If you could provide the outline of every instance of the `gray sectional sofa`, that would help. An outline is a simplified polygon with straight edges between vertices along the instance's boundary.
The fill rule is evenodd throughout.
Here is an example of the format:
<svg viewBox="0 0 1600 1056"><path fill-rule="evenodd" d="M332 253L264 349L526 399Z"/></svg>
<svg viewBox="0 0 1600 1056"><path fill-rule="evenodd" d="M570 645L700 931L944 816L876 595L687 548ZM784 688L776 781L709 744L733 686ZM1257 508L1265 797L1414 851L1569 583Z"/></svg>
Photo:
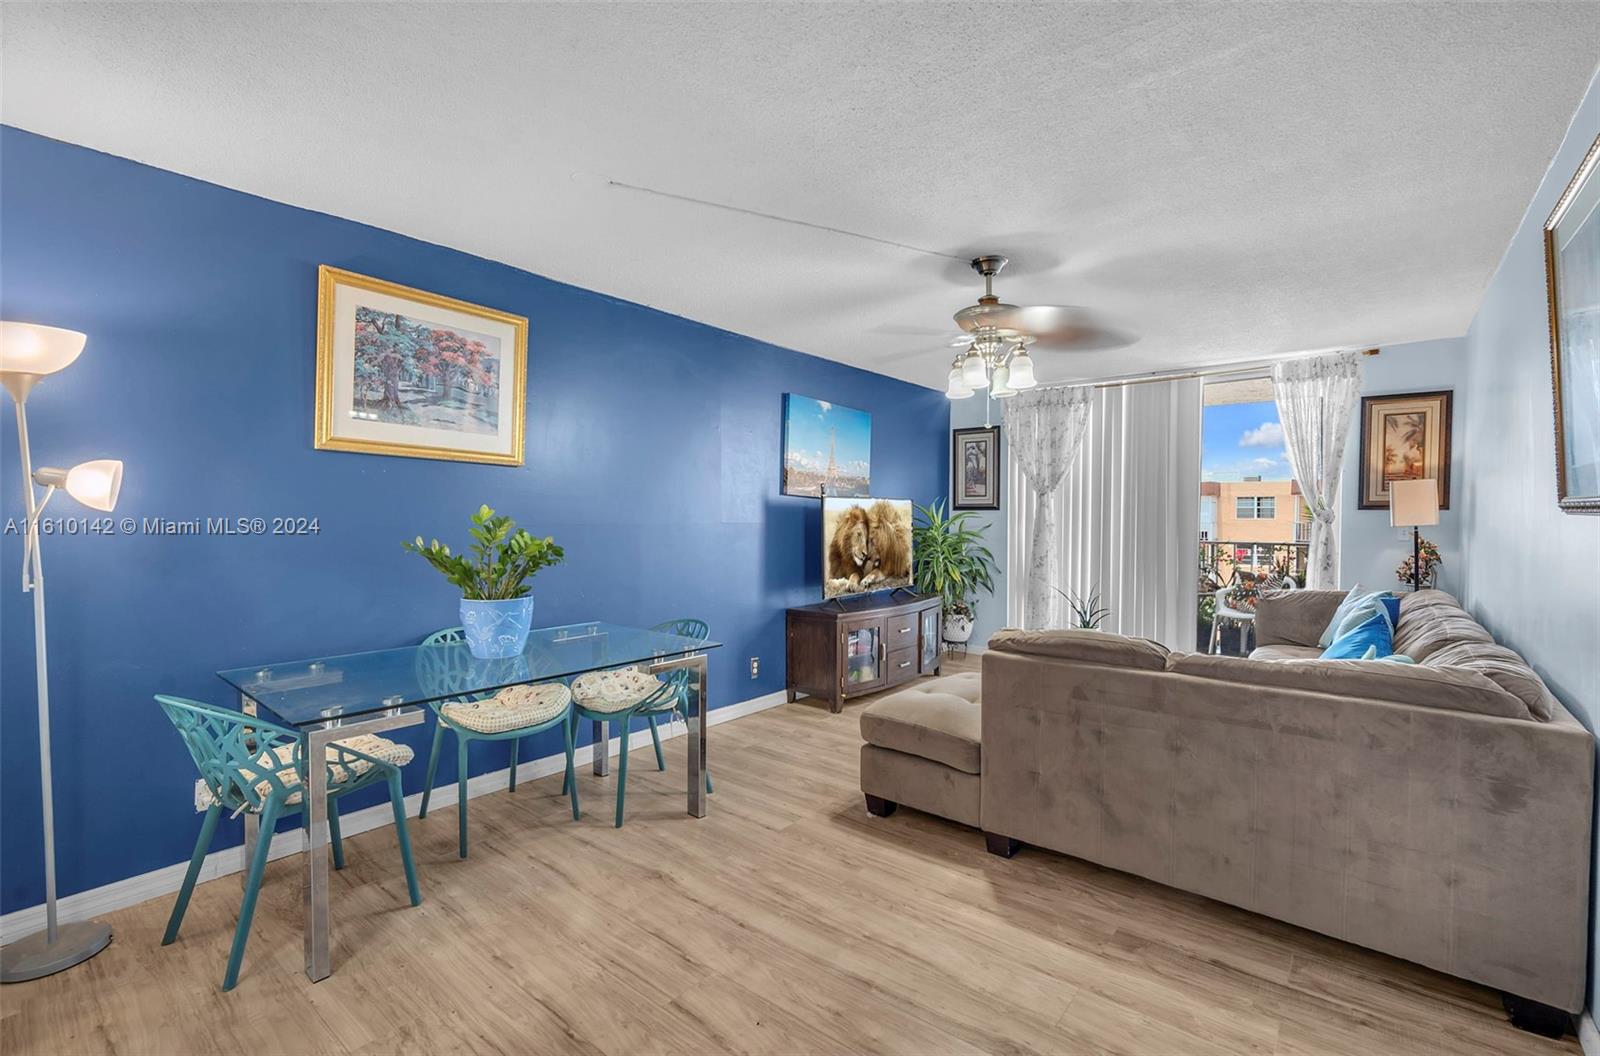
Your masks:
<svg viewBox="0 0 1600 1056"><path fill-rule="evenodd" d="M1426 590L1403 598L1395 643L1416 665L1379 661L1320 661L1316 644L1343 592L1298 591L1262 598L1255 620L1259 646L1249 659L1171 652L1155 642L1090 631L999 632L983 658L981 686L918 686L942 705L929 711L900 693L863 713L862 787L875 814L902 802L970 822L973 808L993 850L1007 854L1023 843L1048 848L1191 891L1502 990L1519 1025L1549 1028L1556 1010L1582 1009L1586 974L1595 741L1516 654L1499 646L1447 593ZM978 741L959 751L948 742L970 736L976 720Z"/></svg>

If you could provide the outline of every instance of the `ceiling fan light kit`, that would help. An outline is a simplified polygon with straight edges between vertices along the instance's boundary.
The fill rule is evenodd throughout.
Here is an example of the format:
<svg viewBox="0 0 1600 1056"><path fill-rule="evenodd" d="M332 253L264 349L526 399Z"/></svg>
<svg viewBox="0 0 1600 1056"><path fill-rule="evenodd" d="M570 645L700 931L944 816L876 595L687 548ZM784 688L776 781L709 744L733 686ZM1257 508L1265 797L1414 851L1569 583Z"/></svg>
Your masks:
<svg viewBox="0 0 1600 1056"><path fill-rule="evenodd" d="M971 265L985 280L985 291L975 304L963 308L954 314L955 322L972 338L966 349L958 354L948 377L947 398L966 399L979 390L988 389L991 397L1004 399L1036 385L1027 346L1033 337L1013 324L1013 319L1022 309L1000 301L993 291L993 279L1007 263L1007 258L995 254L973 258Z"/></svg>
<svg viewBox="0 0 1600 1056"><path fill-rule="evenodd" d="M974 390L967 386L962 377L962 369L958 358L957 365L950 370L948 376L946 396L951 400L955 400L971 398L974 394Z"/></svg>
<svg viewBox="0 0 1600 1056"><path fill-rule="evenodd" d="M985 388L993 398L1007 398L1038 385L1029 346L1085 351L1121 347L1133 342L1128 335L1102 327L1085 308L1059 305L1020 306L1002 302L993 292L993 279L1009 262L1001 255L983 255L970 260L971 267L984 279L985 291L978 301L955 312L954 320L966 335L948 376L946 396L951 399L964 399Z"/></svg>

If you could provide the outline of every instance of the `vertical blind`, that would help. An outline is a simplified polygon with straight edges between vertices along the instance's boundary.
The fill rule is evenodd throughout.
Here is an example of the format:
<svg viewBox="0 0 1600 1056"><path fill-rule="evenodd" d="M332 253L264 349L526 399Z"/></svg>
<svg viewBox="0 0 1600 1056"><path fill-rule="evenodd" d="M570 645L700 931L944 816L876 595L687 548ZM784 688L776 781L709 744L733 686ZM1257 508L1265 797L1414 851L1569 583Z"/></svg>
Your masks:
<svg viewBox="0 0 1600 1056"><path fill-rule="evenodd" d="M1111 610L1101 626L1112 632L1153 638L1172 648L1194 649L1196 640L1197 570L1203 380L1187 379L1098 389L1079 457L1054 495L1062 581L1052 586L1083 598L1098 592L1100 606ZM1007 556L1008 568L1024 568L1035 515L1035 494L1012 459L1009 466ZM1010 581L1007 590L1008 624L1022 627L1024 584ZM1072 626L1072 613L1066 599L1052 592L1051 627Z"/></svg>

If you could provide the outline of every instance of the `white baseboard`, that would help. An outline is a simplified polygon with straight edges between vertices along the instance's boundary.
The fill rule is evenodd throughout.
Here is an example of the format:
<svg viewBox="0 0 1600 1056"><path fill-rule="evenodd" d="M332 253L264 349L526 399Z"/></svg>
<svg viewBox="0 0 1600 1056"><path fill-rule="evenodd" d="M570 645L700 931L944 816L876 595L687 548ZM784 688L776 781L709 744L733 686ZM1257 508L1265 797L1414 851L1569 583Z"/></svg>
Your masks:
<svg viewBox="0 0 1600 1056"><path fill-rule="evenodd" d="M1578 1039L1585 1056L1600 1056L1600 1029L1597 1025L1591 1010L1586 1010L1579 1016L1578 1027Z"/></svg>
<svg viewBox="0 0 1600 1056"><path fill-rule="evenodd" d="M57 899L58 920L63 923L85 920L178 891L188 864L187 860ZM9 941L42 929L46 923L44 903L0 915L0 941ZM707 717L708 725L718 725L786 703L784 690L711 710ZM340 817L342 835L348 837L394 823L392 809L387 801ZM198 878L199 883L244 870L242 845L208 853ZM565 771L565 753L519 762L519 780L529 780ZM469 778L468 795L470 799L509 787L509 767ZM273 860L301 851L302 835L297 828L276 833L268 857ZM453 782L434 788L430 802L431 811L457 804L459 787ZM629 742L630 753L650 747L648 728L633 732ZM658 730L663 740L685 736L688 730L680 723L667 723ZM406 817L416 817L421 809L421 791L405 797ZM575 766L593 763L593 744L575 750ZM620 753L620 736L608 739L608 756Z"/></svg>

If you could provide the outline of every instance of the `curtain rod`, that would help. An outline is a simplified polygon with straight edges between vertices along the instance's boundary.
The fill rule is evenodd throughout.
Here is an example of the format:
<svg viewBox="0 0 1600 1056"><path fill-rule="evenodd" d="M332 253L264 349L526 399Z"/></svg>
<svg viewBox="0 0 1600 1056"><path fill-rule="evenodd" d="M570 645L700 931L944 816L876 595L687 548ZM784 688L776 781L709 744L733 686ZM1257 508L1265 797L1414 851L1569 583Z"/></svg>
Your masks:
<svg viewBox="0 0 1600 1056"><path fill-rule="evenodd" d="M1257 370L1288 359L1304 358L1327 353L1316 352L1249 361L1219 366L1209 369L1183 372L1137 375L1094 381L1069 382L1040 387L1051 388L1061 388L1091 386L1097 389L1102 389L1197 378L1219 377ZM1366 356L1380 355L1380 350L1375 347L1362 350L1361 355Z"/></svg>

